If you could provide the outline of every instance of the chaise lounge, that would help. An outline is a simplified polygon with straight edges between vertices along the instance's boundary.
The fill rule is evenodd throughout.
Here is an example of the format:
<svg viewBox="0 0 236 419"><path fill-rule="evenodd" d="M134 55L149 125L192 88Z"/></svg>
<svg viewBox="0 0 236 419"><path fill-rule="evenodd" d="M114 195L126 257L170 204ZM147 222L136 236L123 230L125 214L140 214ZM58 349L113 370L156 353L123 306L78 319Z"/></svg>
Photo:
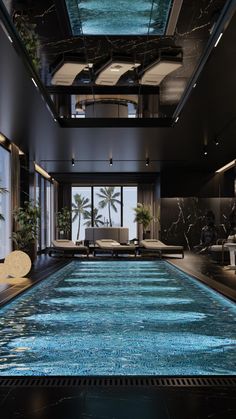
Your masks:
<svg viewBox="0 0 236 419"><path fill-rule="evenodd" d="M79 245L75 245L75 243L71 240L55 240L51 242L53 246L49 248L48 253L50 257L53 254L68 255L73 257L74 255L79 254L86 254L88 258L89 253L89 249L87 246Z"/></svg>
<svg viewBox="0 0 236 419"><path fill-rule="evenodd" d="M167 245L160 241L161 240L151 239L145 239L147 240L143 240L140 242L139 253L142 254L148 254L153 253L157 255L161 258L164 254L180 254L184 259L184 250L183 246Z"/></svg>
<svg viewBox="0 0 236 419"><path fill-rule="evenodd" d="M100 240L96 240L96 245L94 249L94 255L95 257L97 253L109 253L113 256L117 256L120 254L134 254L136 257L136 247L133 245L125 244L123 245L114 240L110 239L102 239Z"/></svg>

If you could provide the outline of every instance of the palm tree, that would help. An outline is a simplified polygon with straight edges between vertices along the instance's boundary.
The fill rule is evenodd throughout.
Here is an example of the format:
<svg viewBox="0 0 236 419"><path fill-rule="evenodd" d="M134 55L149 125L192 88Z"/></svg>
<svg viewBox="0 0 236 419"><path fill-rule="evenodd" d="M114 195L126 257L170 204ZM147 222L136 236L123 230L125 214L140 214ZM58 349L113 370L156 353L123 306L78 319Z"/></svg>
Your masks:
<svg viewBox="0 0 236 419"><path fill-rule="evenodd" d="M0 187L0 195L3 194L7 193L8 192L6 188L2 187ZM0 213L0 220L4 221L5 220L4 216Z"/></svg>
<svg viewBox="0 0 236 419"><path fill-rule="evenodd" d="M94 208L93 213L92 215L92 211L84 211L83 216L84 220L89 220L84 223L87 227L91 227L92 225L92 216L93 218L93 223L95 227L98 227L104 224L102 220L101 222L102 215L100 214L98 214L98 209L96 208Z"/></svg>
<svg viewBox="0 0 236 419"><path fill-rule="evenodd" d="M77 240L79 240L80 228L81 222L81 218L82 214L84 214L86 208L90 208L91 206L89 203L89 198L82 197L81 194L76 194L75 193L74 198L75 203L72 203L72 213L74 213L72 220L72 224L78 217L78 223Z"/></svg>
<svg viewBox="0 0 236 419"><path fill-rule="evenodd" d="M120 192L118 192L114 193L115 187L103 187L105 188L100 188L100 193L97 193L97 196L102 199L99 203L100 208L105 208L107 205L108 207L109 221L110 227L112 227L111 212L111 207L117 214L117 209L115 204L121 204L121 201L118 199L116 199L120 196Z"/></svg>

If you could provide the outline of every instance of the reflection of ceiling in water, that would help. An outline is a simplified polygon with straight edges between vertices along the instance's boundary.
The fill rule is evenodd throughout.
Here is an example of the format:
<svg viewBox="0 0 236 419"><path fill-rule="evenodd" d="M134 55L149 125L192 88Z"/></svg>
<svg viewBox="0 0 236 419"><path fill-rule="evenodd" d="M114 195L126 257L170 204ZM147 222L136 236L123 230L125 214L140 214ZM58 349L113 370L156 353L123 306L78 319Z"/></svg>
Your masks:
<svg viewBox="0 0 236 419"><path fill-rule="evenodd" d="M66 0L67 8L72 30L74 37L82 33L86 35L144 35L148 34L155 35L164 35L166 28L172 4L172 0L161 0L157 1L143 0L129 1L131 0L117 0L113 1L107 0Z"/></svg>

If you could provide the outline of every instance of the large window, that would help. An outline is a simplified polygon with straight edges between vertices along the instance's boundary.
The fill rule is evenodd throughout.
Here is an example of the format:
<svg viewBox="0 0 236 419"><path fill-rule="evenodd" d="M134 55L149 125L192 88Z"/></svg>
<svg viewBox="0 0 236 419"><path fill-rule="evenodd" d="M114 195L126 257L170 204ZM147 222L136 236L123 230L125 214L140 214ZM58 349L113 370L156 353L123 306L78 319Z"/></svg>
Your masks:
<svg viewBox="0 0 236 419"><path fill-rule="evenodd" d="M85 228L93 225L92 216L91 187L72 187L72 240L76 241L77 240L84 240L85 234Z"/></svg>
<svg viewBox="0 0 236 419"><path fill-rule="evenodd" d="M72 240L85 240L85 227L116 227L123 226L129 228L129 240L137 237L137 226L134 220L134 208L137 204L137 186L104 186L88 187L72 186Z"/></svg>
<svg viewBox="0 0 236 419"><path fill-rule="evenodd" d="M36 202L40 207L41 214L40 219L39 233L38 242L38 250L42 250L50 246L53 239L53 216L54 212L53 207L53 184L47 180L37 172L36 173L35 196Z"/></svg>
<svg viewBox="0 0 236 419"><path fill-rule="evenodd" d="M134 187L123 187L123 226L128 227L129 229L129 239L131 240L135 238L137 238L137 223L134 222L135 215L134 213L134 209L137 205L137 187L132 186Z"/></svg>
<svg viewBox="0 0 236 419"><path fill-rule="evenodd" d="M94 215L98 214L99 218L100 216L103 223L103 226L108 227L117 227L121 226L121 187L110 186L108 187L94 187Z"/></svg>
<svg viewBox="0 0 236 419"><path fill-rule="evenodd" d="M10 175L10 153L2 147L0 145L0 193L0 239L0 259L3 259L10 252L11 248L11 224L10 189L11 180Z"/></svg>

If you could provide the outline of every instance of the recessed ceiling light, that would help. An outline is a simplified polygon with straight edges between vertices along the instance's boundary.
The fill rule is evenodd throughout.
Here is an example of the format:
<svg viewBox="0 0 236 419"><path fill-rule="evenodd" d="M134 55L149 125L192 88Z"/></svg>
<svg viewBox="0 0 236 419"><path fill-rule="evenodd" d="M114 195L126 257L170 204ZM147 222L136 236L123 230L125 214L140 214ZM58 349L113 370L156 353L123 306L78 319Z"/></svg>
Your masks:
<svg viewBox="0 0 236 419"><path fill-rule="evenodd" d="M133 63L133 61L128 61L118 59L114 61L110 60L99 72L95 82L98 85L107 85L111 86L116 85L116 84L121 77L123 75L129 71L133 70L135 64L137 66L141 64L137 63Z"/></svg>
<svg viewBox="0 0 236 419"><path fill-rule="evenodd" d="M143 74L139 82L143 85L160 85L160 84L166 76L173 72L182 66L182 61L178 60L179 61L173 61L169 59L162 59L160 60L155 62L146 69Z"/></svg>
<svg viewBox="0 0 236 419"><path fill-rule="evenodd" d="M88 67L87 63L74 61L64 61L60 63L60 64L52 75L51 84L54 85L63 85L68 86L72 85L77 75L83 71L86 67Z"/></svg>
<svg viewBox="0 0 236 419"><path fill-rule="evenodd" d="M223 34L223 32L221 32L214 46L215 47L217 47L218 43L219 43L221 38Z"/></svg>
<svg viewBox="0 0 236 419"><path fill-rule="evenodd" d="M221 143L220 142L219 138L215 138L214 141L216 146L217 146Z"/></svg>
<svg viewBox="0 0 236 419"><path fill-rule="evenodd" d="M208 152L207 147L205 144L203 152L204 156L207 156Z"/></svg>
<svg viewBox="0 0 236 419"><path fill-rule="evenodd" d="M32 81L35 87L38 88L38 86L35 80L33 79L35 78L31 78Z"/></svg>

